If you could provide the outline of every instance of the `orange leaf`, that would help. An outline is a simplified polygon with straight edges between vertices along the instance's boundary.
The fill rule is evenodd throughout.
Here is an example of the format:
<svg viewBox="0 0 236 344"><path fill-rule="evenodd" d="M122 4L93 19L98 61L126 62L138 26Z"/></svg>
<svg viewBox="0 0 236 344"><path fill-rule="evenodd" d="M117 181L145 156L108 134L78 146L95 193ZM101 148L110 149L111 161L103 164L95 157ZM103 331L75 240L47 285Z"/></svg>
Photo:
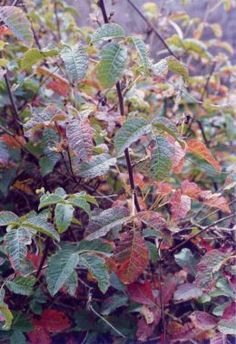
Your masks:
<svg viewBox="0 0 236 344"><path fill-rule="evenodd" d="M33 181L33 179L29 178L28 179L20 181L21 180L17 180L13 183L12 188L15 189L19 190L27 194L31 194L31 195L35 193L33 192L32 188L27 184Z"/></svg>
<svg viewBox="0 0 236 344"><path fill-rule="evenodd" d="M139 233L133 232L123 233L114 253L114 259L117 264L115 273L116 272L121 281L125 284L130 284L136 281L143 272L148 264L149 256L148 249L143 238Z"/></svg>
<svg viewBox="0 0 236 344"><path fill-rule="evenodd" d="M202 190L197 184L193 182L189 182L188 180L184 180L181 184L181 187L182 193L188 196L193 199L198 199L200 194L201 194Z"/></svg>
<svg viewBox="0 0 236 344"><path fill-rule="evenodd" d="M218 194L211 194L205 198L203 202L205 204L211 207L220 209L221 210L224 212L229 213L231 213L231 211L228 204L226 200L223 196L219 196Z"/></svg>
<svg viewBox="0 0 236 344"><path fill-rule="evenodd" d="M210 164L219 172L221 171L221 167L209 150L203 143L195 139L191 139L187 141L188 151L193 154L195 154L199 156Z"/></svg>
<svg viewBox="0 0 236 344"><path fill-rule="evenodd" d="M4 25L0 25L0 36L1 38L5 36L6 35L12 35L12 33L10 29L6 26Z"/></svg>
<svg viewBox="0 0 236 344"><path fill-rule="evenodd" d="M212 194L212 192L211 191L203 190L195 183L194 182L190 182L186 180L181 183L181 187L182 193L188 196L193 199L197 200L200 202L202 202L208 206L219 209L227 213L230 213L231 211L226 200L223 196L221 196L218 194Z"/></svg>

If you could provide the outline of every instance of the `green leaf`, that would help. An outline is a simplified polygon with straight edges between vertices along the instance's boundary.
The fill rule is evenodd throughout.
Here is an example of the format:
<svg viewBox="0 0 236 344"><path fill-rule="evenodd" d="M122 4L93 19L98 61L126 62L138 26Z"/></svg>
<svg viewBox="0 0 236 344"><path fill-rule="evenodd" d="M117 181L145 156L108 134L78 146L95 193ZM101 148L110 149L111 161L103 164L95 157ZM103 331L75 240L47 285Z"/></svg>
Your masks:
<svg viewBox="0 0 236 344"><path fill-rule="evenodd" d="M54 148L59 142L59 137L57 133L51 128L45 128L43 132L43 134L40 143L42 146L44 153L45 156L41 157L39 161L41 175L44 176L52 172L56 164L60 159L60 157L59 153L55 152Z"/></svg>
<svg viewBox="0 0 236 344"><path fill-rule="evenodd" d="M182 39L177 35L175 34L166 40L168 44L169 44L175 48L176 47L182 49L183 49L188 52L196 54L200 57L210 58L211 56L211 54L207 51L207 47L202 41L192 38Z"/></svg>
<svg viewBox="0 0 236 344"><path fill-rule="evenodd" d="M7 330L9 330L11 327L12 322L13 318L13 316L7 304L3 302L0 302L0 312L4 318L5 319L5 323L2 328L2 329Z"/></svg>
<svg viewBox="0 0 236 344"><path fill-rule="evenodd" d="M164 136L157 136L156 139L156 146L152 155L151 162L151 167L150 171L153 176L159 181L163 180L169 175L172 165L173 148L172 147Z"/></svg>
<svg viewBox="0 0 236 344"><path fill-rule="evenodd" d="M109 43L101 50L100 57L100 61L97 66L97 76L103 88L111 88L121 77L124 69L127 56L127 49L115 43Z"/></svg>
<svg viewBox="0 0 236 344"><path fill-rule="evenodd" d="M114 143L116 150L118 155L121 155L124 151L127 148L133 143L137 141L142 135L147 134L150 130L151 132L151 126L145 119L141 118L135 118L131 119L128 119L124 124L118 131L115 136Z"/></svg>
<svg viewBox="0 0 236 344"><path fill-rule="evenodd" d="M88 240L94 240L106 235L110 230L114 228L119 227L124 223L130 220L129 212L127 208L123 207L116 207L108 209L107 209L96 215L92 215L88 226L87 227L87 232L92 232L91 234L87 235L85 239Z"/></svg>
<svg viewBox="0 0 236 344"><path fill-rule="evenodd" d="M92 233L85 237L87 238L84 239L88 240L92 240L97 239L106 235L112 229L118 226L120 226L124 224L126 222L130 221L131 217L123 217L123 218L116 220L106 225Z"/></svg>
<svg viewBox="0 0 236 344"><path fill-rule="evenodd" d="M53 194L46 193L40 197L40 203L38 209L40 210L45 207L47 207L51 205L55 205L56 204L63 201L64 199L63 197L55 193Z"/></svg>
<svg viewBox="0 0 236 344"><path fill-rule="evenodd" d="M0 20L4 22L18 39L25 43L25 45L30 46L32 45L33 41L33 34L31 29L31 25L24 12L21 8L13 6L1 6L0 9Z"/></svg>
<svg viewBox="0 0 236 344"><path fill-rule="evenodd" d="M9 228L8 231L5 236L5 244L6 250L9 256L10 261L13 268L17 271L21 271L21 268L24 262L27 252L27 245L30 245L31 243L32 232L26 228L21 227L16 229Z"/></svg>
<svg viewBox="0 0 236 344"><path fill-rule="evenodd" d="M58 53L59 52L55 49L50 50L46 51L41 51L35 48L31 48L33 49L30 49L26 52L21 60L21 68L26 70L29 71L30 71L33 65L43 60L44 58L56 56Z"/></svg>
<svg viewBox="0 0 236 344"><path fill-rule="evenodd" d="M181 146L185 146L183 142L178 137L178 132L176 126L172 121L165 117L163 117L157 116L152 122L153 126L158 129L166 132L174 138L179 142Z"/></svg>
<svg viewBox="0 0 236 344"><path fill-rule="evenodd" d="M45 234L55 240L60 241L60 237L56 230L54 228L53 224L49 223L41 214L34 216L27 219L22 223L23 227L33 229L37 231L38 232Z"/></svg>
<svg viewBox="0 0 236 344"><path fill-rule="evenodd" d="M168 68L171 71L182 76L185 81L188 81L189 77L189 74L187 66L185 65L180 61L174 57L172 56L168 56L166 60L167 60Z"/></svg>
<svg viewBox="0 0 236 344"><path fill-rule="evenodd" d="M77 246L78 252L85 251L90 251L104 253L108 254L109 253L112 251L112 247L110 244L102 242L100 239L98 239L91 241L83 240L79 242Z"/></svg>
<svg viewBox="0 0 236 344"><path fill-rule="evenodd" d="M10 344L27 344L26 338L23 332L19 330L14 330L10 337Z"/></svg>
<svg viewBox="0 0 236 344"><path fill-rule="evenodd" d="M67 200L69 202L75 207L78 207L82 209L89 215L90 215L90 211L91 211L89 202L93 203L93 205L95 201L96 203L96 199L91 196L93 198L88 197L88 195L84 192L79 192L81 193L74 194L70 196Z"/></svg>
<svg viewBox="0 0 236 344"><path fill-rule="evenodd" d="M108 299L104 300L101 306L101 313L104 315L108 315L119 308L120 307L129 305L128 304L128 298L126 295L119 293L115 294L114 294L110 297Z"/></svg>
<svg viewBox="0 0 236 344"><path fill-rule="evenodd" d="M110 285L109 276L109 275L104 259L101 259L103 258L92 255L84 254L80 256L80 266L81 264L85 266L94 277L97 280L99 289L105 294Z"/></svg>
<svg viewBox="0 0 236 344"><path fill-rule="evenodd" d="M69 295L74 296L75 296L78 285L78 282L77 273L74 271L71 275L66 281L64 284L64 288L67 289Z"/></svg>
<svg viewBox="0 0 236 344"><path fill-rule="evenodd" d="M180 252L174 255L176 263L181 267L186 269L191 275L195 276L196 274L196 267L197 261L190 249L187 248L183 248Z"/></svg>
<svg viewBox="0 0 236 344"><path fill-rule="evenodd" d="M49 292L53 297L57 293L69 278L74 271L79 261L79 256L76 247L73 245L67 245L60 250L55 254L49 258L47 271L46 272L46 278Z"/></svg>
<svg viewBox="0 0 236 344"><path fill-rule="evenodd" d="M19 217L17 215L10 211L1 211L0 214L0 226L6 226L10 224L11 223L17 222L19 221Z"/></svg>
<svg viewBox="0 0 236 344"><path fill-rule="evenodd" d="M8 281L6 282L6 286L7 286L9 290L16 294L24 295L28 296L32 294L33 290L33 287L36 281L36 278L32 276L26 277L21 276L17 276L14 280Z"/></svg>
<svg viewBox="0 0 236 344"><path fill-rule="evenodd" d="M236 317L234 316L231 317L233 318L225 319L221 319L218 324L218 328L221 333L228 335L236 335Z"/></svg>
<svg viewBox="0 0 236 344"><path fill-rule="evenodd" d="M99 154L101 155L93 156L90 160L90 161L82 163L79 167L79 168L78 172L81 177L86 178L94 178L98 176L101 176L105 174L109 171L110 167L115 165L116 163L116 158L113 158L107 154Z"/></svg>
<svg viewBox="0 0 236 344"><path fill-rule="evenodd" d="M94 43L100 40L106 39L119 38L124 38L125 36L125 32L123 28L119 25L115 23L106 23L108 24L104 24L95 31L91 38L91 43Z"/></svg>
<svg viewBox="0 0 236 344"><path fill-rule="evenodd" d="M66 231L69 227L71 223L73 216L74 209L72 205L70 204L66 204L58 203L55 208L55 222L59 233L62 233Z"/></svg>
<svg viewBox="0 0 236 344"><path fill-rule="evenodd" d="M88 65L88 56L85 50L82 46L78 45L73 45L75 46L67 46L61 51L60 55L64 63L66 71L68 75L70 82L78 82L84 78Z"/></svg>
<svg viewBox="0 0 236 344"><path fill-rule="evenodd" d="M137 37L131 37L133 43L138 53L141 64L141 69L145 72L143 73L147 74L149 70L151 65L149 60L148 51L146 46L142 39L141 39Z"/></svg>
<svg viewBox="0 0 236 344"><path fill-rule="evenodd" d="M164 59L166 58L162 59L158 62L152 65L152 71L155 76L166 76L168 72L168 64L166 59Z"/></svg>

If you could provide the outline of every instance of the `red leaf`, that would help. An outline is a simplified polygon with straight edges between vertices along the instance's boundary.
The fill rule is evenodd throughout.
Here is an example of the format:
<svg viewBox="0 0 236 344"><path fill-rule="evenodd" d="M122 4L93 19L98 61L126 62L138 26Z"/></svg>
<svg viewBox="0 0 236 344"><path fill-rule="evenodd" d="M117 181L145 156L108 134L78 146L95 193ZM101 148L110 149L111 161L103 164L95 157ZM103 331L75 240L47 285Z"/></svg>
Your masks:
<svg viewBox="0 0 236 344"><path fill-rule="evenodd" d="M181 173L183 168L184 162L184 158L186 153L185 149L183 149L179 143L172 138L170 137L168 137L168 141L171 143L174 150L174 152L172 160L172 169L174 173Z"/></svg>
<svg viewBox="0 0 236 344"><path fill-rule="evenodd" d="M145 342L153 333L161 318L161 313L159 309L157 309L153 312L154 314L154 320L151 324L147 324L145 318L141 318L138 322L137 326L137 330L136 335L139 341Z"/></svg>
<svg viewBox="0 0 236 344"><path fill-rule="evenodd" d="M6 143L9 146L13 148L19 148L23 147L26 143L25 138L23 136L15 135L14 137L8 134L4 134L0 137L0 141L2 141Z"/></svg>
<svg viewBox="0 0 236 344"><path fill-rule="evenodd" d="M43 258L39 255L38 255L31 253L27 253L27 257L26 255L27 260L31 261L31 262L36 270L37 268L38 270L39 264L40 266L41 258Z"/></svg>
<svg viewBox="0 0 236 344"><path fill-rule="evenodd" d="M200 311L196 311L191 314L190 315L189 317L192 321L196 328L204 330L209 330L217 326L217 318L211 315L206 312Z"/></svg>
<svg viewBox="0 0 236 344"><path fill-rule="evenodd" d="M50 80L46 85L47 88L52 90L60 95L64 97L67 97L69 93L69 85L60 80Z"/></svg>
<svg viewBox="0 0 236 344"><path fill-rule="evenodd" d="M47 309L43 311L39 320L37 319L33 319L33 323L35 327L41 327L50 333L58 333L70 328L71 324L68 318L63 312L52 309Z"/></svg>
<svg viewBox="0 0 236 344"><path fill-rule="evenodd" d="M188 151L199 156L213 166L216 170L220 172L221 171L221 167L217 161L215 159L211 153L205 145L201 142L195 139L191 139L187 141Z"/></svg>
<svg viewBox="0 0 236 344"><path fill-rule="evenodd" d="M233 302L227 306L224 310L223 314L222 319L227 320L231 319L232 318L236 317L236 301L234 302Z"/></svg>
<svg viewBox="0 0 236 344"><path fill-rule="evenodd" d="M193 182L189 182L188 180L185 180L181 183L181 187L182 193L190 197L190 198L195 199L197 200L202 191L202 190L197 184Z"/></svg>
<svg viewBox="0 0 236 344"><path fill-rule="evenodd" d="M123 233L120 240L115 250L114 259L117 264L116 272L121 281L125 284L130 284L136 281L146 268L148 264L149 258L149 254L148 249L142 236L137 232L131 232L127 233Z"/></svg>
<svg viewBox="0 0 236 344"><path fill-rule="evenodd" d="M52 342L48 332L43 328L39 326L36 326L32 332L27 333L27 335L31 343L32 344L51 344Z"/></svg>
<svg viewBox="0 0 236 344"><path fill-rule="evenodd" d="M172 217L174 220L178 220L184 218L186 218L185 217L190 209L191 209L191 200L188 196L184 195L182 195L180 190L177 190L171 197L169 202L171 206L171 211Z"/></svg>
<svg viewBox="0 0 236 344"><path fill-rule="evenodd" d="M155 304L155 299L152 291L152 287L150 281L146 281L143 283L133 283L129 285L128 285L127 289L131 299L136 302L147 305L152 306Z"/></svg>
<svg viewBox="0 0 236 344"><path fill-rule="evenodd" d="M221 210L227 213L231 213L231 211L226 200L223 196L219 196L218 194L208 194L210 195L206 196L203 202L205 204L211 207L213 207Z"/></svg>
<svg viewBox="0 0 236 344"><path fill-rule="evenodd" d="M166 305L167 305L172 298L175 291L177 282L175 277L171 275L168 275L164 280L164 281L162 284L162 296L163 304Z"/></svg>

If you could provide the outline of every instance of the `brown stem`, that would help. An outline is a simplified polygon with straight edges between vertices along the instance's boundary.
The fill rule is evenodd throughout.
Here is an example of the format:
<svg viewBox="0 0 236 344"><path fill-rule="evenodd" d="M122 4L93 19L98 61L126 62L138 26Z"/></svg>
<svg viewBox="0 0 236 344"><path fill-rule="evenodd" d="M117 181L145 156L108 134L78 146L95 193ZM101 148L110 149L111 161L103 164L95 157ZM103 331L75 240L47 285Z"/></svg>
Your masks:
<svg viewBox="0 0 236 344"><path fill-rule="evenodd" d="M4 74L4 78L8 94L11 104L13 112L13 116L14 122L15 127L18 134L23 134L23 128L20 122L18 110L12 92L8 77L7 72Z"/></svg>
<svg viewBox="0 0 236 344"><path fill-rule="evenodd" d="M62 41L61 40L61 36L60 25L60 21L58 15L58 10L57 5L58 5L56 0L55 0L54 5L54 10L56 21L57 30L58 36L58 42Z"/></svg>
<svg viewBox="0 0 236 344"><path fill-rule="evenodd" d="M134 195L134 202L137 212L140 212L141 210L136 192L136 189L133 174L132 165L130 156L128 148L124 151L127 166L130 184L132 192ZM120 83L119 80L116 84L116 89L119 102L119 108L121 116L125 116L124 102L123 95L121 89ZM109 23L109 21L106 10L103 0L99 0L98 2L98 6L100 7L103 17L104 23Z"/></svg>
<svg viewBox="0 0 236 344"><path fill-rule="evenodd" d="M165 47L171 55L175 57L177 59L179 59L171 49L165 41L164 39L159 33L155 27L143 14L139 9L131 0L127 0L128 2L139 15L146 23L155 34Z"/></svg>
<svg viewBox="0 0 236 344"><path fill-rule="evenodd" d="M36 278L38 279L40 275L42 269L47 257L49 249L50 239L48 238L47 237L46 242L42 258L41 259L38 269L36 273Z"/></svg>

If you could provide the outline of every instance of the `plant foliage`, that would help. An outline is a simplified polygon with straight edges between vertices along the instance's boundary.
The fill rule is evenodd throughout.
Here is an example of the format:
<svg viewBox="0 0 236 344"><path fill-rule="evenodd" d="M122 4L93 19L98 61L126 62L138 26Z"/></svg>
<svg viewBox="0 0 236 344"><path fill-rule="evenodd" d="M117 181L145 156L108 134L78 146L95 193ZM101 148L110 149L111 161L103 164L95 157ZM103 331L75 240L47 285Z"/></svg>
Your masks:
<svg viewBox="0 0 236 344"><path fill-rule="evenodd" d="M86 2L90 12L84 27L75 7L62 0L14 1L4 0L0 7L0 306L0 343L28 344L79 343L190 343L231 344L235 338L235 295L236 287L235 262L235 193L236 183L235 164L236 122L235 99L235 67L231 61L232 47L222 37L223 31L219 24L211 21L211 12L235 10L234 0L209 3L203 19L191 17L184 11L171 11L165 3L158 8L157 1L146 1L140 9L135 1L127 0L128 15L131 23L135 15L146 21L145 32L136 35L116 22L124 13L113 16L113 10L104 0ZM123 1L112 1L116 13Z"/></svg>

